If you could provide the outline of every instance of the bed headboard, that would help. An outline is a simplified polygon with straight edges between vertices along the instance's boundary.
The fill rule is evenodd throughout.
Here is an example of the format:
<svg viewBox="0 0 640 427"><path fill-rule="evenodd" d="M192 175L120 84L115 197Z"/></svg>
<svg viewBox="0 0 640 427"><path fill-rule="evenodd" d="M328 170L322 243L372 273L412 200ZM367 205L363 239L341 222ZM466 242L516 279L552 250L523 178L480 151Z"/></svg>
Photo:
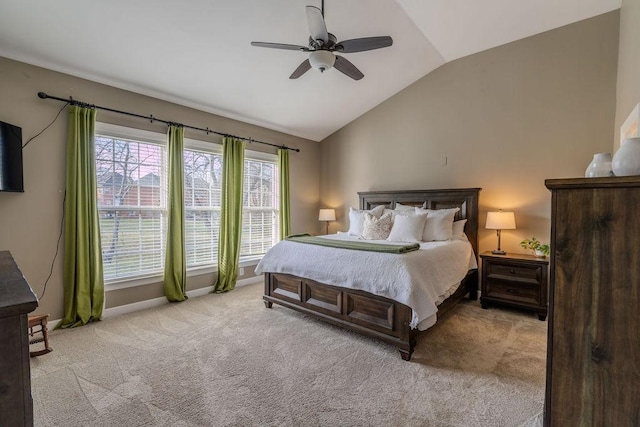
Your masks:
<svg viewBox="0 0 640 427"><path fill-rule="evenodd" d="M424 202L427 209L438 209L459 207L460 211L456 213L455 220L466 219L465 233L471 243L475 253L478 257L478 199L480 188L465 188L461 189L406 190L402 191L376 191L358 192L361 209L370 209L382 204L390 209L394 209L396 202L405 205L422 206Z"/></svg>

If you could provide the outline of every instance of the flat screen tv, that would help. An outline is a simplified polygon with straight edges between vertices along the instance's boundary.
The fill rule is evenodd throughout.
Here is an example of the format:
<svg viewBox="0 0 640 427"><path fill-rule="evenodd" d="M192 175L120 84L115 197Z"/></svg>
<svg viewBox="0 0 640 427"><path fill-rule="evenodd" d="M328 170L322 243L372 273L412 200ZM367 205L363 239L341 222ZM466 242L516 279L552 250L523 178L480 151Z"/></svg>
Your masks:
<svg viewBox="0 0 640 427"><path fill-rule="evenodd" d="M23 181L22 139L22 132L21 128L4 122L0 122L0 191L9 192L24 192Z"/></svg>

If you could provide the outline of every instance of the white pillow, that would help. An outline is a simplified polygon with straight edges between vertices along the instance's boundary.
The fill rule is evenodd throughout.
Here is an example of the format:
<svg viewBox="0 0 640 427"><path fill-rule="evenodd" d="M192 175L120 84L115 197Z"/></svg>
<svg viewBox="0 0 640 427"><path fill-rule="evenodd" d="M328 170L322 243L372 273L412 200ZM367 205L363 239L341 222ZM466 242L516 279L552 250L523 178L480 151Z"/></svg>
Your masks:
<svg viewBox="0 0 640 427"><path fill-rule="evenodd" d="M452 231L452 239L457 239L468 240L468 238L464 232L464 228L467 221L465 218L464 220L460 220L456 221L453 222Z"/></svg>
<svg viewBox="0 0 640 427"><path fill-rule="evenodd" d="M366 211L364 214L364 220L362 238L369 240L385 240L389 235L392 225L392 216L390 213L384 214L379 218Z"/></svg>
<svg viewBox="0 0 640 427"><path fill-rule="evenodd" d="M364 214L368 212L375 216L377 219L381 216L384 210L384 205L380 205L370 210L359 210L351 208L349 214L350 227L348 233L349 235L358 236L358 237L362 235L364 222Z"/></svg>
<svg viewBox="0 0 640 427"><path fill-rule="evenodd" d="M405 205L398 203L395 204L394 210L397 211L413 211L417 208L426 208L426 202L425 202L419 207L418 207L411 205Z"/></svg>
<svg viewBox="0 0 640 427"><path fill-rule="evenodd" d="M410 210L403 210L405 209L398 210L384 209L383 215L389 213L391 214L392 218L392 223L395 219L396 215L415 215L415 211L414 207L410 207ZM403 206L404 209L407 206Z"/></svg>
<svg viewBox="0 0 640 427"><path fill-rule="evenodd" d="M434 210L416 208L416 213L421 213L426 211L428 215L423 234L422 241L440 241L449 240L452 238L453 230L453 223L455 215L461 208L440 209Z"/></svg>
<svg viewBox="0 0 640 427"><path fill-rule="evenodd" d="M428 219L428 215L422 214L405 215L401 214L396 214L391 231L387 240L391 241L406 242L410 242L412 243L421 241L425 226Z"/></svg>

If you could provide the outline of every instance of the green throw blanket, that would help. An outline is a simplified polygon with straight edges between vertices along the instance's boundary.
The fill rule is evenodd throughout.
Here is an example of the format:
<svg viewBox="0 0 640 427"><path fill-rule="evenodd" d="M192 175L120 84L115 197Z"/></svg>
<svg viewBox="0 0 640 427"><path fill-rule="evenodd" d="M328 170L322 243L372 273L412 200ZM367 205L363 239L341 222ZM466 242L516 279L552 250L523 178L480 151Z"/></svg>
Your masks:
<svg viewBox="0 0 640 427"><path fill-rule="evenodd" d="M401 254L418 250L420 246L416 243L410 244L379 244L363 241L352 241L328 239L326 238L312 236L306 233L304 234L295 234L286 237L286 240L300 243L313 244L323 246L345 249L388 253Z"/></svg>

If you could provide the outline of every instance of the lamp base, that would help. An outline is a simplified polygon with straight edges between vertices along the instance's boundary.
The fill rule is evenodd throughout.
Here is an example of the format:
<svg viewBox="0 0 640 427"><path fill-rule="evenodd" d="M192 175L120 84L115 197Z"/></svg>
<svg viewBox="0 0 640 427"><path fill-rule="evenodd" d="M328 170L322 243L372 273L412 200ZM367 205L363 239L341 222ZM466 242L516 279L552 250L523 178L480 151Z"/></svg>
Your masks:
<svg viewBox="0 0 640 427"><path fill-rule="evenodd" d="M499 250L492 250L492 252L491 253L495 255L505 255L506 253L505 251Z"/></svg>

